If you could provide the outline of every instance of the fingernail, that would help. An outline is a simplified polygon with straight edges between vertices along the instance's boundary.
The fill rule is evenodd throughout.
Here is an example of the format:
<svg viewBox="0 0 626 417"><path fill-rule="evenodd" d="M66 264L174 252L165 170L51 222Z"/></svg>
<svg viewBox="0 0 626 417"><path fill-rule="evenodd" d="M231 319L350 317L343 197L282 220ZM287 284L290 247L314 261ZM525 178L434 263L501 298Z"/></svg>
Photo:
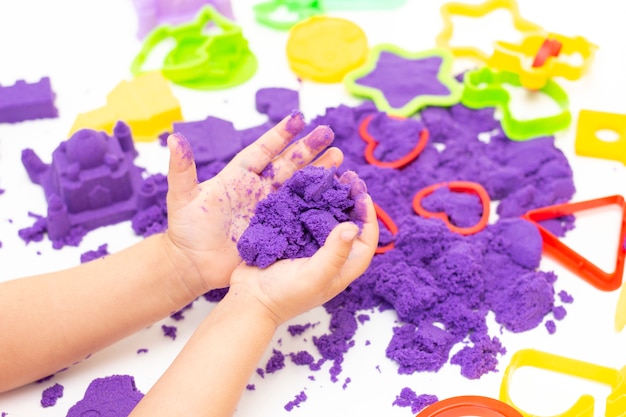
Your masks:
<svg viewBox="0 0 626 417"><path fill-rule="evenodd" d="M193 160L193 153L191 145L187 138L180 133L176 132L170 135L176 142L176 149L183 159L189 160Z"/></svg>
<svg viewBox="0 0 626 417"><path fill-rule="evenodd" d="M340 235L341 239L346 242L350 242L354 240L356 237L358 233L358 229L355 227L351 227L350 229L342 231Z"/></svg>
<svg viewBox="0 0 626 417"><path fill-rule="evenodd" d="M334 138L334 133L329 126L322 125L313 130L305 140L305 144L312 149L322 149L328 146L333 142Z"/></svg>
<svg viewBox="0 0 626 417"><path fill-rule="evenodd" d="M305 125L303 113L298 110L294 110L289 117L286 124L285 128L287 132L294 135L298 133L303 129Z"/></svg>

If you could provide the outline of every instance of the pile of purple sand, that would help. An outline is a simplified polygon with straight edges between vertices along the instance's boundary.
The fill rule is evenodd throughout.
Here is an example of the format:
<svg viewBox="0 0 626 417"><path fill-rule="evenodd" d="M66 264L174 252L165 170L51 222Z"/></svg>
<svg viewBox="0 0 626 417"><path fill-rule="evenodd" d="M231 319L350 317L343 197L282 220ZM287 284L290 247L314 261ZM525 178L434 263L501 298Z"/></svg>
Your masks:
<svg viewBox="0 0 626 417"><path fill-rule="evenodd" d="M362 226L365 208L359 202L359 195L364 196L365 188L355 175L349 171L340 177L335 176L335 168L327 168L309 166L298 171L277 190L258 203L249 226L238 240L237 245L240 256L247 264L264 268L281 259L292 259L310 257L322 246L332 229L341 222L352 221Z"/></svg>
<svg viewBox="0 0 626 417"><path fill-rule="evenodd" d="M568 201L575 191L571 169L563 153L555 147L553 137L542 137L523 142L512 141L506 137L494 115L494 109L471 110L459 104L448 108L430 107L423 109L417 119L393 120L367 102L357 107L341 106L329 109L308 124L301 136L322 124L329 125L335 133L334 145L342 149L346 158L337 175L351 169L364 180L375 202L387 212L400 228L396 237L382 229L380 244L395 241L395 249L375 257L370 268L345 291L324 306L331 317L330 331L313 339L318 355L277 352L317 371L325 361L331 362L331 379L336 382L344 356L354 344L353 336L370 312L394 309L401 321L388 345L387 356L399 364L398 373L436 371L449 361L460 366L463 375L473 379L496 369L498 357L506 351L498 339L489 334L486 322L488 312L493 312L497 322L507 331L520 332L535 328L553 311L559 311L557 319L564 317L562 306L555 306L554 273L538 271L541 249L541 239L535 227L518 217L531 209ZM475 235L463 236L450 232L440 220L421 218L413 212L411 202L416 192L427 185L458 180L479 182L497 205L498 221ZM236 130L230 122L209 116L186 134L197 158L206 154L204 160L197 160L199 180L208 179L222 168L233 153L249 144L269 127L270 122L244 130ZM483 212L477 197L441 189L423 200L423 206L429 210L445 210L456 225L472 224ZM375 157L381 161L398 159L414 147L420 130L427 127L430 137L429 142L418 158L402 169L383 168L367 164L364 157L365 143L358 134L359 123L368 115L374 115L368 131L380 143L375 150ZM158 202L133 216L133 227L138 234L147 235L166 227L164 202ZM573 226L573 215L542 223L560 237ZM204 297L211 301L220 300L226 289L212 291ZM450 359L451 349L460 342L466 345ZM217 150L211 154L200 151L204 148ZM220 143L221 137L229 137L229 143ZM278 370L268 364L267 373Z"/></svg>

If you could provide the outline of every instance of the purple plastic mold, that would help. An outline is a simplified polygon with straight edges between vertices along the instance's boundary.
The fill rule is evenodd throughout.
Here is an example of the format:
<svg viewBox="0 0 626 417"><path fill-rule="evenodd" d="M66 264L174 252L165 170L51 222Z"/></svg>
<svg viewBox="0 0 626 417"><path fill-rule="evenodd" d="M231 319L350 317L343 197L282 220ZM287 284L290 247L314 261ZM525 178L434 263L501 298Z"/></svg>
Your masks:
<svg viewBox="0 0 626 417"><path fill-rule="evenodd" d="M79 228L84 232L100 227L131 219L137 212L158 203L164 194L162 187L149 177L145 181L142 177L142 169L133 164L137 155L129 126L122 122L117 122L111 137L105 133L89 129L83 129L76 132L67 140L61 143L53 153L51 164L46 164L30 149L23 149L22 154L22 162L32 182L42 186L48 205L46 228L49 238L54 241L63 241L66 237L77 233L74 229Z"/></svg>
<svg viewBox="0 0 626 417"><path fill-rule="evenodd" d="M230 0L178 0L174 1L168 0L132 0L138 16L138 26L137 37L142 40L151 30L160 25L165 24L176 25L191 21L195 18L196 13L205 5L210 4L222 15L232 20L234 17Z"/></svg>
<svg viewBox="0 0 626 417"><path fill-rule="evenodd" d="M14 123L29 120L47 118L54 118L58 117L58 112L54 104L55 98L55 94L52 89L49 77L43 77L40 81L33 83L28 83L22 80L17 80L13 86L0 86L0 123Z"/></svg>

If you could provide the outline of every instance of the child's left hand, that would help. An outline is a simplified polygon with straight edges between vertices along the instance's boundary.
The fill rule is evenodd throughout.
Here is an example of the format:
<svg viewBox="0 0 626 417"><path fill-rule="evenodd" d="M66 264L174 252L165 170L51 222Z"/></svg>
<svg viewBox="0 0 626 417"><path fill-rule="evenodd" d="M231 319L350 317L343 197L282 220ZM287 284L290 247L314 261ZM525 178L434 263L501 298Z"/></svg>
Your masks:
<svg viewBox="0 0 626 417"><path fill-rule="evenodd" d="M195 164L189 142L181 136L174 134L169 136L170 163L168 177L169 190L167 196L168 218L168 229L164 236L169 249L167 253L179 274L180 280L196 297L212 289L227 287L233 271L241 261L236 246L236 242L248 225L258 201L264 198L298 170L309 164L327 167L340 165L344 156L338 148L327 148L335 136L328 126L319 126L305 137L286 147L305 126L302 113L294 112L234 157L226 167L213 178L198 184ZM324 153L312 162L325 149Z"/></svg>

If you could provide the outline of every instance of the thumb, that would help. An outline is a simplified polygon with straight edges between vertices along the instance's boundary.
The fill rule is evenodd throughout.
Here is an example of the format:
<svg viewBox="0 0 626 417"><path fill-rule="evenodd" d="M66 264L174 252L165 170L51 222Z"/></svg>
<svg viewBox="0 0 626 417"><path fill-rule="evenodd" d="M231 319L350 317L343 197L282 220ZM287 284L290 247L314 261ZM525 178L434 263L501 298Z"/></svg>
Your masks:
<svg viewBox="0 0 626 417"><path fill-rule="evenodd" d="M168 136L167 143L170 154L169 162L168 181L168 199L170 198L174 201L184 201L193 197L193 194L197 192L197 173L192 149L188 140L181 133L175 133Z"/></svg>
<svg viewBox="0 0 626 417"><path fill-rule="evenodd" d="M347 262L352 249L353 244L359 232L358 226L350 222L344 222L335 227L328 236L324 244L312 257L309 264L314 266L317 271L316 275L320 275L323 278L328 279L338 275L341 281L344 281L341 272ZM347 286L349 282L344 283Z"/></svg>

